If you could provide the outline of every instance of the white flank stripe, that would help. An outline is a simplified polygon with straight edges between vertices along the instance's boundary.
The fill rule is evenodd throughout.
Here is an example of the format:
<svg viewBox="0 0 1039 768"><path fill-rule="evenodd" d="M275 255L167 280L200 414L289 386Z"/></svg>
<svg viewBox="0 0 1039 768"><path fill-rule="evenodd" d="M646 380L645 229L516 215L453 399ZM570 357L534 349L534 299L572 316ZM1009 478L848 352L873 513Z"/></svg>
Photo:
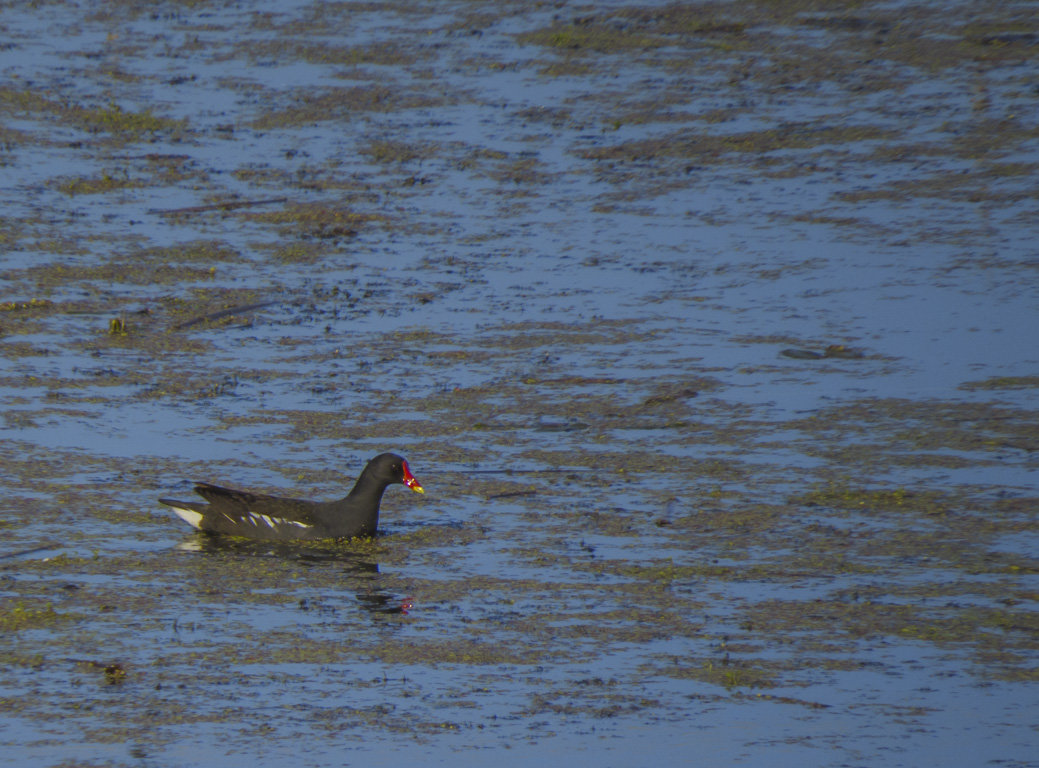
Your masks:
<svg viewBox="0 0 1039 768"><path fill-rule="evenodd" d="M267 515L250 513L240 519L258 527L261 523L272 529L276 529L279 526L294 526L304 529L311 528L311 525L298 521L272 517ZM178 516L194 528L199 528L203 515L193 510L179 507L171 507ZM225 514L224 517L231 523L237 522L236 518Z"/></svg>
<svg viewBox="0 0 1039 768"><path fill-rule="evenodd" d="M270 528L275 529L280 526L287 526L291 525L306 529L313 526L298 521L268 516L264 514L251 513L244 518L258 527L261 522Z"/></svg>

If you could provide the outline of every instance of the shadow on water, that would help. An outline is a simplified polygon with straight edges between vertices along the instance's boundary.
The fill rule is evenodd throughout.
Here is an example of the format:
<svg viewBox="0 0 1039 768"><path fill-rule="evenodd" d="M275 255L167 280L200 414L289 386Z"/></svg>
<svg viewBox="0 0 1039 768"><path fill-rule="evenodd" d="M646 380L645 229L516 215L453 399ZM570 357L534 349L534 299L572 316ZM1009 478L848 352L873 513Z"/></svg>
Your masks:
<svg viewBox="0 0 1039 768"><path fill-rule="evenodd" d="M359 552L355 544L331 541L307 542L266 542L197 532L192 538L177 545L176 551L226 559L251 558L269 558L329 569L339 576L336 580L340 589L351 588L355 590L358 603L371 614L406 614L414 605L414 598L396 595L378 588L379 565L372 554ZM300 610L323 610L320 602L304 597L298 603ZM326 573L324 580L330 579Z"/></svg>
<svg viewBox="0 0 1039 768"><path fill-rule="evenodd" d="M379 573L378 565L369 554L358 552L356 547L350 544L333 541L305 541L271 542L204 533L196 533L176 546L177 551L219 555L232 555L242 557L268 557L305 563L334 563L342 565L345 573L360 575Z"/></svg>

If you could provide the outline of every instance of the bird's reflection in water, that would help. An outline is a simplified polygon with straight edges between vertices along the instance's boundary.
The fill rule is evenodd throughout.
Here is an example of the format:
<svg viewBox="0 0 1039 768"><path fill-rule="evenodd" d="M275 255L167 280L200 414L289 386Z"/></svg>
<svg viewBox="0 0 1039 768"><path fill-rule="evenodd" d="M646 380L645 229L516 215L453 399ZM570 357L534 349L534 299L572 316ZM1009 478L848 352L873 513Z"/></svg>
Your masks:
<svg viewBox="0 0 1039 768"><path fill-rule="evenodd" d="M407 615L414 606L413 598L409 597L401 598L389 595L383 592L376 591L368 593L357 593L357 599L369 612L380 614L398 614Z"/></svg>
<svg viewBox="0 0 1039 768"><path fill-rule="evenodd" d="M348 544L331 541L307 542L273 542L206 534L197 534L177 545L176 550L214 555L231 555L237 557L266 557L298 562L314 566L332 564L341 567L344 574L352 578L357 601L371 614L396 614L407 615L414 606L413 597L401 597L375 587L374 583L379 575L379 566L372 553L359 551ZM300 609L309 610L312 602L304 598L300 600Z"/></svg>

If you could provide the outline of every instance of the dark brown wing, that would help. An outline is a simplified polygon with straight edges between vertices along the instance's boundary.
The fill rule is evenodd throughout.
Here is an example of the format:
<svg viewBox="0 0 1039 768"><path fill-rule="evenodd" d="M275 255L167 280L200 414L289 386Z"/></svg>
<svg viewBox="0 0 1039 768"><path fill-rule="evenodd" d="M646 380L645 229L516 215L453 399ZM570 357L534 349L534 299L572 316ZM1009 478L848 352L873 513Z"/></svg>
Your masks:
<svg viewBox="0 0 1039 768"><path fill-rule="evenodd" d="M209 503L209 507L197 509L208 515L219 515L229 518L238 519L251 516L265 516L270 518L311 525L315 523L314 512L319 503L312 501L278 497L227 488L207 483L198 482L195 486L195 491Z"/></svg>

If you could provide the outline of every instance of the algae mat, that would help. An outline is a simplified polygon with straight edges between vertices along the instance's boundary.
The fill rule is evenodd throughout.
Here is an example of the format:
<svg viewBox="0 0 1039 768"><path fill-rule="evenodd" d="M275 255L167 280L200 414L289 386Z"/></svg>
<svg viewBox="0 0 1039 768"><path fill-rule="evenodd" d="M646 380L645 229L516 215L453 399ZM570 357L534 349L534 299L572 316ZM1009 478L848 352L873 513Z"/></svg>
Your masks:
<svg viewBox="0 0 1039 768"><path fill-rule="evenodd" d="M0 512L0 724L6 760L18 765L558 765L575 752L609 765L1036 765L1037 573L1037 237L1035 69L1039 43L1028 4L758 3L352 3L8 3L0 11L0 156L5 176L0 231L0 459L6 490ZM369 457L388 449L407 456L427 495L389 491L376 540L279 547L195 536L154 501L200 479L327 499L343 492Z"/></svg>

